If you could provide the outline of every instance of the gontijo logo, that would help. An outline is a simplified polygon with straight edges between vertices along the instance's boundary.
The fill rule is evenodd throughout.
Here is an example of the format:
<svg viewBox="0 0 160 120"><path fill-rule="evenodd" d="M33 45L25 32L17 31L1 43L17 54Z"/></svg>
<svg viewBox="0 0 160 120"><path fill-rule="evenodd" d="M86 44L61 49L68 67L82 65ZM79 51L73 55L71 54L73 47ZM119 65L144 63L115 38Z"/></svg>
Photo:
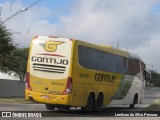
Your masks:
<svg viewBox="0 0 160 120"><path fill-rule="evenodd" d="M52 40L48 41L44 44L39 44L44 47L44 51L45 50L48 52L55 52L57 50L57 46L65 42L59 41L50 41Z"/></svg>

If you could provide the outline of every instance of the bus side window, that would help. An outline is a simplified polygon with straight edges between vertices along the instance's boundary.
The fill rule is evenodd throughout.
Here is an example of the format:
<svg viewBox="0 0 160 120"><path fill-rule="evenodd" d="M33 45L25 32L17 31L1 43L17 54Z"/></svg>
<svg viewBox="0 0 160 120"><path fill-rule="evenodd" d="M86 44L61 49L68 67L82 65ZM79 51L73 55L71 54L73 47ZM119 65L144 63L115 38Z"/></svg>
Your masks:
<svg viewBox="0 0 160 120"><path fill-rule="evenodd" d="M93 69L96 70L97 68L97 50L96 49L88 48L88 67L89 69Z"/></svg>
<svg viewBox="0 0 160 120"><path fill-rule="evenodd" d="M130 59L129 58L128 67L128 72L127 73L131 75L135 75L140 72L140 65L138 60Z"/></svg>
<svg viewBox="0 0 160 120"><path fill-rule="evenodd" d="M84 46L80 46L79 44L78 49L78 54L79 60L79 64L86 68L88 67L88 63L87 65L88 59L88 55L87 54L88 48Z"/></svg>
<svg viewBox="0 0 160 120"><path fill-rule="evenodd" d="M104 71L108 71L108 54L102 51L98 51L98 62L97 69L100 70Z"/></svg>

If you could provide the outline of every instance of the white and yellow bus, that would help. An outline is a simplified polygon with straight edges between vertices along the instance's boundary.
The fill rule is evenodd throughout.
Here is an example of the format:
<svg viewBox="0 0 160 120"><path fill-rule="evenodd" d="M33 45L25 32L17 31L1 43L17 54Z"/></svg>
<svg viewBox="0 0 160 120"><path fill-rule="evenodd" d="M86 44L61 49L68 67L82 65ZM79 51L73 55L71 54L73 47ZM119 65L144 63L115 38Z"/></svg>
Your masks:
<svg viewBox="0 0 160 120"><path fill-rule="evenodd" d="M101 46L88 43L77 40L70 39L66 38L48 37L40 36L36 36L32 41L30 47L26 77L26 83L25 98L28 100L33 100L45 104L47 109L53 110L57 107L58 108L81 107L82 110L89 111L97 111L101 110L101 108L110 104L128 104L132 109L136 103L142 103L144 95L144 91L143 84L145 72L145 65L139 57L128 52L121 50L108 46Z"/></svg>

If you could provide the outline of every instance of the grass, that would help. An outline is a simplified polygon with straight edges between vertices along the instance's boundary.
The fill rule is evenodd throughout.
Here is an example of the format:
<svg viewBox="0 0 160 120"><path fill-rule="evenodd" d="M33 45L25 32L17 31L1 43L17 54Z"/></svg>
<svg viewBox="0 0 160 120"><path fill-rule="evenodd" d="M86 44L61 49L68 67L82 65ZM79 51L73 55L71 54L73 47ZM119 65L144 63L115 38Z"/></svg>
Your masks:
<svg viewBox="0 0 160 120"><path fill-rule="evenodd" d="M160 111L160 99L157 99L153 102L154 103L150 105L146 108L143 109L146 111Z"/></svg>
<svg viewBox="0 0 160 120"><path fill-rule="evenodd" d="M34 104L36 102L25 100L25 98L0 98L0 103L3 104L15 103L16 104Z"/></svg>
<svg viewBox="0 0 160 120"><path fill-rule="evenodd" d="M156 99L153 103L153 104L160 105L160 99Z"/></svg>

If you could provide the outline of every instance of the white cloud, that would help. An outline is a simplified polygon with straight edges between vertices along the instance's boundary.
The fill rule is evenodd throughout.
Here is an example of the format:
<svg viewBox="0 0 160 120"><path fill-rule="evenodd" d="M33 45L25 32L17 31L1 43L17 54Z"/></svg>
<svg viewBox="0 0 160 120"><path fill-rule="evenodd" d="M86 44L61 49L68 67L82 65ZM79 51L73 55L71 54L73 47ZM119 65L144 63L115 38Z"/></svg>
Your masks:
<svg viewBox="0 0 160 120"><path fill-rule="evenodd" d="M23 47L28 47L31 40L33 36L38 35L48 35L52 33L50 32L54 30L54 25L49 23L45 18L49 17L51 15L51 11L46 7L41 8L35 7L33 7L29 9L28 10L21 13L15 16L5 23L6 24L8 29L13 33L13 38L16 44L17 44ZM10 12L10 2L6 2L2 4L2 21L5 21L5 19L11 16L16 13L16 12L22 10L23 8L27 8L19 1L12 4L12 9ZM17 32L19 33L21 34L17 34Z"/></svg>
<svg viewBox="0 0 160 120"><path fill-rule="evenodd" d="M157 4L157 0L148 1L144 0L138 1L140 0L122 0L124 1L118 0L100 0L102 1L96 0L82 0L77 2L77 4L73 8L70 16L64 17L62 19L61 30L64 34L87 41L92 42L98 44L108 44L116 47L117 39L121 40L120 41L120 48L125 49L129 48L129 51L136 53L141 56L144 61L149 64L159 64L160 55L156 52L160 49L160 36L158 36L160 33L160 24L159 20L160 18L160 14L157 14L152 11L153 6Z"/></svg>
<svg viewBox="0 0 160 120"><path fill-rule="evenodd" d="M97 43L98 42L108 44L115 45L117 41L117 39L120 39L120 44L121 42L122 47L134 47L142 44L146 41L150 39L150 34L154 28L153 28L155 25L153 16L151 12L151 8L154 3L155 2L147 2L144 0L140 0L144 2L137 1L133 1L125 0L124 1L118 0L106 0L100 0L102 1L96 0L86 0L88 1L83 0L79 1L73 9L71 15L66 17L63 17L62 20L61 28L63 28L64 29L60 31L62 31L68 35L68 34L88 41ZM152 26L149 24L153 24Z"/></svg>
<svg viewBox="0 0 160 120"><path fill-rule="evenodd" d="M144 61L150 64L158 64L159 62L160 56L158 52L160 47L160 24L159 20L160 18L160 14L152 10L154 5L156 5L160 0L122 0L76 0L70 10L70 13L62 16L62 14L58 17L59 21L52 23L47 18L53 18L58 15L53 12L56 12L52 9L47 8L47 6L41 7L35 6L29 10L21 13L6 23L8 27L15 32L21 32L20 36L15 34L14 38L16 42L22 46L28 46L31 38L35 35L49 35L60 36L78 39L85 41L90 42L97 44L107 44L116 47L117 39L121 40L120 41L120 48L124 49L128 49L133 52L138 53L139 57L140 55ZM2 15L6 17L11 15L17 11L25 7L21 2L17 2L12 5L14 8L10 13L9 8L10 2L5 2L2 6L3 10ZM28 33L28 28L29 30L29 36Z"/></svg>
<svg viewBox="0 0 160 120"><path fill-rule="evenodd" d="M144 60L147 65L148 69L158 70L156 71L160 72L160 62L159 64L160 54L159 50L160 48L160 34L155 34L155 36L154 34L148 42L146 42L146 44L140 46L132 50L132 52L136 53L140 55L141 55L141 56Z"/></svg>

